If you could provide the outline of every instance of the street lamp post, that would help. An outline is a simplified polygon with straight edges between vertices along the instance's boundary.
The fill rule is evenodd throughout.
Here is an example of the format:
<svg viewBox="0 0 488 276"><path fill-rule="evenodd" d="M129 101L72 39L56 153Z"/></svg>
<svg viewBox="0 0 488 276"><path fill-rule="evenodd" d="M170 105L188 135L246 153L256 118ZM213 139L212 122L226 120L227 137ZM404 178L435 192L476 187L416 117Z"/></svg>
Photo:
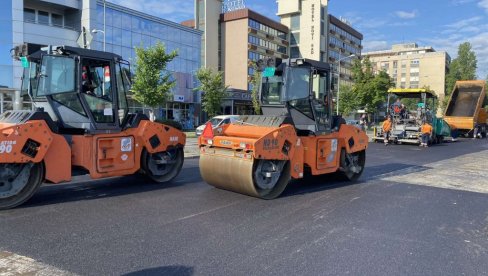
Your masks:
<svg viewBox="0 0 488 276"><path fill-rule="evenodd" d="M106 45L105 32L104 30L93 29L92 32L93 33L95 34L101 32L103 35L103 51L107 50L106 49Z"/></svg>
<svg viewBox="0 0 488 276"><path fill-rule="evenodd" d="M336 111L336 115L339 115L339 107L340 89L340 83L341 65L341 61L347 59L357 56L354 54L351 55L346 57L344 57L339 59L338 62L338 81L337 86L338 84L337 91L337 100Z"/></svg>

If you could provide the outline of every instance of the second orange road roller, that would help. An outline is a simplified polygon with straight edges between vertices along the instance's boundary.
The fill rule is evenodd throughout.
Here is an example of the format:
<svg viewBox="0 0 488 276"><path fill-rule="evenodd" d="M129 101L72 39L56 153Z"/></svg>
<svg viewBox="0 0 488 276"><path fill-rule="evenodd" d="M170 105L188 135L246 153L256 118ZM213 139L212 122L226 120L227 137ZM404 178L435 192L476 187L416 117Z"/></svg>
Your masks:
<svg viewBox="0 0 488 276"><path fill-rule="evenodd" d="M200 155L200 173L207 183L216 187L264 199L274 199L282 193L291 179L300 179L307 175L317 176L339 172L349 180L356 181L364 171L368 138L365 132L356 127L346 124L340 116L333 116L331 83L331 69L330 64L307 59L292 59L282 62L274 62L273 66L263 67L262 78L259 90L259 98L263 115L242 115L238 121L215 129L208 125L199 139Z"/></svg>

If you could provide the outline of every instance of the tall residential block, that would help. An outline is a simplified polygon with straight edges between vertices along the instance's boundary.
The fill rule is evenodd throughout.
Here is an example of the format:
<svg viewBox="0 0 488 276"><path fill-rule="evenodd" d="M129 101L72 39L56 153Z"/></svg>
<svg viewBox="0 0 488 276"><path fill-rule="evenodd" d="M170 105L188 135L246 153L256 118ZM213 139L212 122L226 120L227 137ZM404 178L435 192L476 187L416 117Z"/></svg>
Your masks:
<svg viewBox="0 0 488 276"><path fill-rule="evenodd" d="M384 70L389 74L397 88L421 88L427 86L431 89L441 98L445 96L445 79L451 60L449 54L444 51L437 52L430 46L424 47L420 47L415 43L408 43L406 44L399 44L395 45L389 50L378 51L363 53L363 56L368 57L371 61L373 66L373 70L377 71Z"/></svg>

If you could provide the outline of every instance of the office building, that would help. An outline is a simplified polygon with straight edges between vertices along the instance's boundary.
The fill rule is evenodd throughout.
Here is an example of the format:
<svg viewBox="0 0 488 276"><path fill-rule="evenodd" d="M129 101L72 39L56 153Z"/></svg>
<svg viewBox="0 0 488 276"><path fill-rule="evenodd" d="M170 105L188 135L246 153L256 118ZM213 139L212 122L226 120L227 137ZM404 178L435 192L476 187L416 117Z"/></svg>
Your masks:
<svg viewBox="0 0 488 276"><path fill-rule="evenodd" d="M197 13L195 19L182 22L184 26L199 28L204 31L202 38L202 51L202 63L208 67L224 71L225 83L230 88L223 103L222 112L226 114L249 114L253 113L251 94L252 87L250 83L251 77L254 73L252 64L263 58L277 58L284 59L288 58L289 45L288 36L289 31L287 27L279 23L245 7L242 1L196 0L195 4ZM212 17L215 13L219 13L217 25ZM210 11L209 7L215 9Z"/></svg>
<svg viewBox="0 0 488 276"><path fill-rule="evenodd" d="M195 28L203 32L201 43L201 48L200 57L202 66L208 68L219 69L219 55L218 51L219 47L219 21L223 6L223 0L195 0L195 15L194 24Z"/></svg>
<svg viewBox="0 0 488 276"><path fill-rule="evenodd" d="M409 43L407 44L401 44L393 45L390 50L376 51L363 53L363 56L368 57L371 61L373 66L373 70L377 71L384 70L389 74L396 88L421 88L427 86L431 88L441 99L445 94L445 79L450 63L451 59L447 52L443 51L437 52L431 46L424 47L420 47L415 43Z"/></svg>
<svg viewBox="0 0 488 276"><path fill-rule="evenodd" d="M328 60L333 65L338 72L340 68L340 85L352 85L352 75L351 69L354 59L361 58L362 43L363 35L351 26L347 20L337 18L329 14L328 19ZM340 62L340 66L338 66Z"/></svg>
<svg viewBox="0 0 488 276"><path fill-rule="evenodd" d="M340 77L341 84L351 84L352 77L350 70L353 58L357 58L361 56L362 43L363 35L351 26L346 20L337 18L328 14L328 0L277 0L278 6L278 15L281 19L281 23L287 26L290 30L290 58L307 58L331 63L336 71L341 70ZM338 78L336 74L335 81L337 82ZM339 60L341 64L339 67Z"/></svg>
<svg viewBox="0 0 488 276"><path fill-rule="evenodd" d="M169 51L178 49L178 56L168 66L168 70L172 72L177 86L173 89L174 99L166 106L160 108L159 117L164 117L180 121L185 127L190 128L199 123L199 97L193 90L195 82L194 73L200 66L200 44L202 32L179 24L104 1L90 0L10 0L4 2L8 6L2 8L2 24L0 42L0 85L19 90L22 71L20 62L11 60L9 49L16 45L27 44L28 52L31 53L46 45L57 45L78 46L78 39L83 28L86 30L89 44L89 48L109 51L120 55L125 59L134 63L135 54L134 47L143 46L152 46L158 41L163 42ZM143 110L142 106L130 99L132 111Z"/></svg>

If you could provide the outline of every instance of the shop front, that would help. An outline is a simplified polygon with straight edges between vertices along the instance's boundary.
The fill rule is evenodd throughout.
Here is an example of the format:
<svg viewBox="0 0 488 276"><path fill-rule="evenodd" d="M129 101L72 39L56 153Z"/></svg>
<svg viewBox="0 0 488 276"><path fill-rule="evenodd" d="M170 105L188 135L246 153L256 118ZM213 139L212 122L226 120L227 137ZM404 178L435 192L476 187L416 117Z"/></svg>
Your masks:
<svg viewBox="0 0 488 276"><path fill-rule="evenodd" d="M228 89L227 94L223 101L222 105L223 111L222 109L224 115L250 115L254 114L254 111L252 101L252 96L251 92L244 90L234 89L230 88L232 89Z"/></svg>

